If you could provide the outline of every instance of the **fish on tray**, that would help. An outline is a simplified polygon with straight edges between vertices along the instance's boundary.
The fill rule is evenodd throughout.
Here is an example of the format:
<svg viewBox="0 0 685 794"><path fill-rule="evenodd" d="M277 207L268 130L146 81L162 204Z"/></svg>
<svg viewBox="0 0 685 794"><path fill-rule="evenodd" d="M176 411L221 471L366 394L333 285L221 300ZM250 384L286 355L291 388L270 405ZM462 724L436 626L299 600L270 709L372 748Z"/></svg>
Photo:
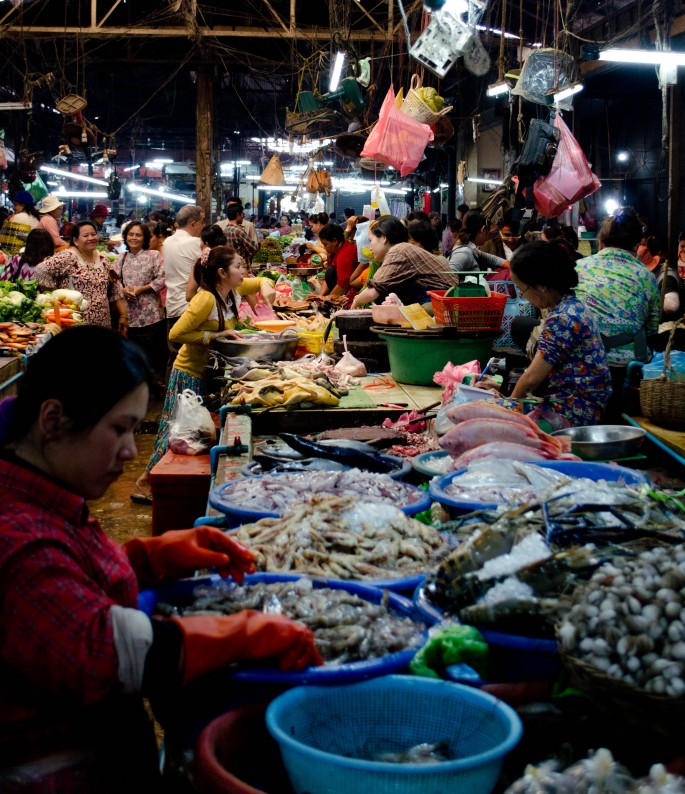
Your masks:
<svg viewBox="0 0 685 794"><path fill-rule="evenodd" d="M322 458L337 461L347 466L377 473L386 473L394 471L400 468L400 463L395 464L385 455L381 455L376 449L365 443L346 440L341 440L322 442L314 442L304 437L288 433L281 433L278 437L292 448L306 457L311 458Z"/></svg>

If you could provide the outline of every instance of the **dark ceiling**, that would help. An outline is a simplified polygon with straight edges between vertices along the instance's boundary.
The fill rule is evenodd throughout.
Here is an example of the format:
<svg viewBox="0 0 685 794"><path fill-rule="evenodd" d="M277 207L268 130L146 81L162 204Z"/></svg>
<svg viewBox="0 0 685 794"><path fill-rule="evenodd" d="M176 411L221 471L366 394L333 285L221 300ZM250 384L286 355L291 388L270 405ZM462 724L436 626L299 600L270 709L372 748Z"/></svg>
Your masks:
<svg viewBox="0 0 685 794"><path fill-rule="evenodd" d="M33 112L0 111L8 142L19 148L55 154L61 140L62 117L53 111L55 100L72 92L87 98L86 119L99 130L100 142L134 152L173 150L179 159L195 159L196 143L195 89L198 71L208 70L211 76L217 141L221 148L239 158L251 136L285 135L285 108L293 109L299 88L326 91L331 53L344 48L350 60L371 57L371 84L365 92L366 106L360 122L372 122L389 83L407 86L417 64L409 55L398 4L371 0L267 0L245 0L225 5L197 0L15 0L0 2L0 102L25 97L33 99ZM475 78L459 59L441 83L427 72L425 82L436 86L454 108L451 116L456 126L487 110L484 90L497 76L500 55L506 69L518 67L522 49L516 40L505 40L504 50L492 27L522 34L523 44L555 45L576 55L581 41L605 42L617 37L639 39L653 27L653 8L636 0L581 0L563 5L549 0L493 0L484 11L482 40L493 62L488 74ZM410 39L415 41L428 20L420 1L404 0ZM597 88L609 95L616 89L595 76ZM671 6L667 10L672 19L678 10ZM343 127L325 134L345 131Z"/></svg>

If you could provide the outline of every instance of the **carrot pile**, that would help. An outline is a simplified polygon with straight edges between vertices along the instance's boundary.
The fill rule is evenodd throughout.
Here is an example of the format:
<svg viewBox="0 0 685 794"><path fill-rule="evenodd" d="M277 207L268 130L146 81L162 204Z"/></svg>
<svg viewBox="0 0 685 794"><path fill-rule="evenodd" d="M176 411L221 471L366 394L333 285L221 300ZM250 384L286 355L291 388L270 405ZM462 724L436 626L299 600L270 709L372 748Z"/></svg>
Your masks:
<svg viewBox="0 0 685 794"><path fill-rule="evenodd" d="M17 323L9 322L0 322L0 347L9 348L14 351L24 351L37 342L37 332L26 326Z"/></svg>

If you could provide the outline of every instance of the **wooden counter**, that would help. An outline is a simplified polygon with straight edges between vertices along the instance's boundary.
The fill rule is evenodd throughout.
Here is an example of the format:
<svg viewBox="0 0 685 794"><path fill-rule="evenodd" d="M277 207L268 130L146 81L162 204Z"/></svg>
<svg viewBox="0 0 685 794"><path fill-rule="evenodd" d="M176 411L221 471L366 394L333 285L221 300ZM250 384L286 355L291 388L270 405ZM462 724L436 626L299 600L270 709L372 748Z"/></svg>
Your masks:
<svg viewBox="0 0 685 794"><path fill-rule="evenodd" d="M17 388L18 376L24 371L24 357L10 356L8 357L0 357L0 398L2 398L16 394Z"/></svg>
<svg viewBox="0 0 685 794"><path fill-rule="evenodd" d="M331 428L367 425L380 425L385 418L397 418L406 411L423 408L440 400L442 388L398 384L390 375L363 377L361 385L363 393L358 401L369 405L365 408L332 408L255 411L249 414L234 414L226 407L226 416L220 429L220 441L211 454L195 456L178 455L168 451L149 474L153 494L152 531L155 536L168 530L193 526L195 520L204 516L218 517L222 514L208 506L208 496L210 489L238 477L243 466L251 460L253 435L275 435L281 432L312 433ZM386 405L400 406L391 408Z"/></svg>
<svg viewBox="0 0 685 794"><path fill-rule="evenodd" d="M364 425L381 425L385 418L397 420L402 413L414 409L420 409L439 401L442 394L442 387L417 386L397 383L389 374L365 376L357 389L360 399L354 400L354 391L350 395L351 399L343 398L339 407L317 407L309 409L287 409L279 408L263 410L252 410L253 435L275 435L280 432L290 432L300 434L308 434L341 427L356 427Z"/></svg>
<svg viewBox="0 0 685 794"><path fill-rule="evenodd" d="M655 424L645 417L641 416L630 416L623 413L623 418L631 424L636 427L642 428L647 431L647 437L654 443L669 454L677 462L681 465L685 466L685 430L681 430L676 428L666 428Z"/></svg>

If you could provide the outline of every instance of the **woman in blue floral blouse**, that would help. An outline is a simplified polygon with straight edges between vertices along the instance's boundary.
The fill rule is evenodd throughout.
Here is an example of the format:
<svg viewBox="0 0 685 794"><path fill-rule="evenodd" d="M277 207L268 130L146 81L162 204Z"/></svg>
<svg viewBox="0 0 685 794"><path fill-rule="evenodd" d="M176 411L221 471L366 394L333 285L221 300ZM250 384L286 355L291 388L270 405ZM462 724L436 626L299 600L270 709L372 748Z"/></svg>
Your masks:
<svg viewBox="0 0 685 794"><path fill-rule="evenodd" d="M518 249L512 258L510 266L512 279L523 297L536 308L547 310L535 356L516 384L511 396L520 399L534 393L547 381L546 395L550 400L550 406L565 417L571 425L579 426L595 424L599 421L612 393L611 380L607 358L597 321L574 293L578 278L573 261L564 247L555 242L534 241Z"/></svg>

